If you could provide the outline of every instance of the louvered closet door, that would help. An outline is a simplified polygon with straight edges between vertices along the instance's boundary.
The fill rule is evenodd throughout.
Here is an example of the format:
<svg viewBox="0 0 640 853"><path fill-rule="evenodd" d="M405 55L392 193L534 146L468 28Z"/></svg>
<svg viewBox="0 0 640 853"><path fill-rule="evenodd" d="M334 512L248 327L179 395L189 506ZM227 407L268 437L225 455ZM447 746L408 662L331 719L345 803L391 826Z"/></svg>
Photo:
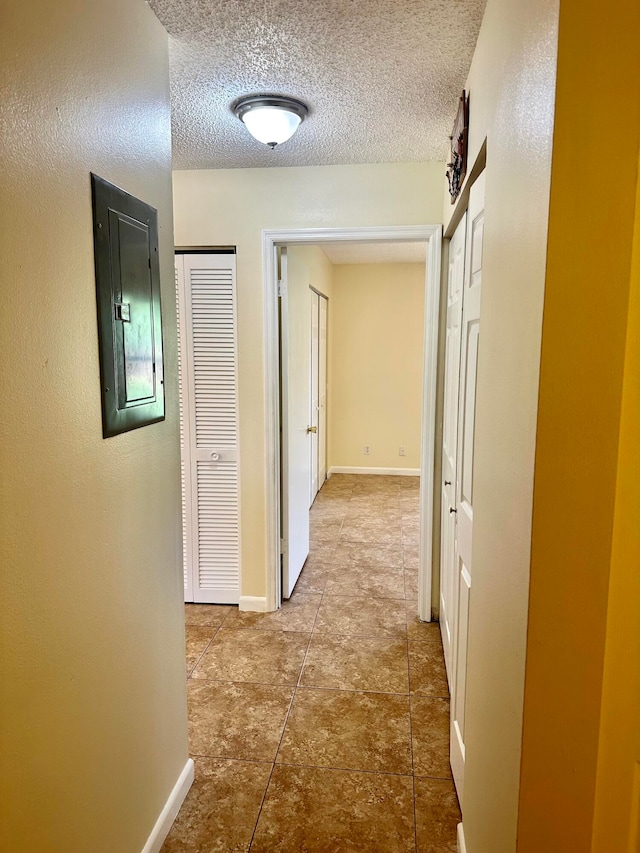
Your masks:
<svg viewBox="0 0 640 853"><path fill-rule="evenodd" d="M193 587L193 601L203 603L238 603L240 553L237 386L236 277L235 255L184 255L185 311L187 340L188 422L191 521L190 525Z"/></svg>
<svg viewBox="0 0 640 853"><path fill-rule="evenodd" d="M175 273L177 321L179 412L181 463L181 496L182 518L184 598L188 602L193 602L192 543L189 533L192 516L190 502L190 466L186 416L188 405L185 392L189 386L187 372L188 358L187 347L186 318L184 308L184 256L178 255L175 259Z"/></svg>

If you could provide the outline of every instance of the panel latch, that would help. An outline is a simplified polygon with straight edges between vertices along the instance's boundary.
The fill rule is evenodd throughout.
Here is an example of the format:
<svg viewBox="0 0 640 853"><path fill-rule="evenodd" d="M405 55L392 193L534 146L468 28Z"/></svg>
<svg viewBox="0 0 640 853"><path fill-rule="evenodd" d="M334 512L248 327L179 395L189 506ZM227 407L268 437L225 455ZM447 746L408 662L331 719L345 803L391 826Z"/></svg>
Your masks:
<svg viewBox="0 0 640 853"><path fill-rule="evenodd" d="M115 319L125 322L131 322L130 309L130 303L114 302L115 314Z"/></svg>

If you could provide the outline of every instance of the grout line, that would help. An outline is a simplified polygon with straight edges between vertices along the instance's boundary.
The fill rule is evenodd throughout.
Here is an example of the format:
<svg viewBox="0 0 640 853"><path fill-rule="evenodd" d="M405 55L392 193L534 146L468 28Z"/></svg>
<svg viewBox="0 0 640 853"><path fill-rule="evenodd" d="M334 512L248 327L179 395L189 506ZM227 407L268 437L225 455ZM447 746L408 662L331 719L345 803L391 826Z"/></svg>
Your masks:
<svg viewBox="0 0 640 853"><path fill-rule="evenodd" d="M207 644L194 665L188 672L187 677L187 682L191 679L193 673L200 663L207 650L208 650L213 640L219 631L221 627L222 623L218 626L217 626L213 634L209 640ZM205 627L214 627L212 626L202 626ZM185 629L187 627L185 624Z"/></svg>
<svg viewBox="0 0 640 853"><path fill-rule="evenodd" d="M326 765L306 764L296 764L288 762L277 762L279 767L305 768L331 771L336 772L340 772L359 773L376 776L380 775L400 778L413 779L412 773L404 773L381 770L372 770L349 767L338 767Z"/></svg>
<svg viewBox="0 0 640 853"><path fill-rule="evenodd" d="M331 692L337 692L359 694L389 696L395 696L401 698L410 698L410 693L397 692L393 691L373 690L366 690L350 688L334 687L324 687L315 685L299 684L298 687L301 690L311 690ZM443 698L441 697L426 697L429 698Z"/></svg>
<svg viewBox="0 0 640 853"><path fill-rule="evenodd" d="M315 624L322 601L322 596L316 612L305 652L297 681L293 688L292 695L285 717L284 723L281 734L275 753L273 762L269 776L261 801L248 849L249 852L251 849L263 807L276 764L276 760L283 740L286 728L293 706L298 686L306 660Z"/></svg>
<svg viewBox="0 0 640 853"><path fill-rule="evenodd" d="M414 821L414 847L417 852L417 822L416 801L415 778L415 762L414 757L413 734L412 708L411 699L411 676L410 653L409 637L407 635L406 642L407 672L409 687L409 732L411 756L412 776L413 809Z"/></svg>

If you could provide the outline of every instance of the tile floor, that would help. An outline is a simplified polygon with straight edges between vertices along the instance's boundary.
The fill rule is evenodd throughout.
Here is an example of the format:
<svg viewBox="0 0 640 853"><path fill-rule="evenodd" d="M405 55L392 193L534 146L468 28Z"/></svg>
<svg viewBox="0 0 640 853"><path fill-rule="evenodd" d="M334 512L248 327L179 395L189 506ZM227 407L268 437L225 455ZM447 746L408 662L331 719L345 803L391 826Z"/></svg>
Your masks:
<svg viewBox="0 0 640 853"><path fill-rule="evenodd" d="M455 853L459 810L448 761L449 711L448 692L438 625L420 623L417 618L418 478L335 475L322 488L311 511L311 551L292 597L276 614L243 613L228 606L186 605L190 745L195 764L195 782L163 847L164 853L225 851L261 853L355 853L362 850L389 853Z"/></svg>

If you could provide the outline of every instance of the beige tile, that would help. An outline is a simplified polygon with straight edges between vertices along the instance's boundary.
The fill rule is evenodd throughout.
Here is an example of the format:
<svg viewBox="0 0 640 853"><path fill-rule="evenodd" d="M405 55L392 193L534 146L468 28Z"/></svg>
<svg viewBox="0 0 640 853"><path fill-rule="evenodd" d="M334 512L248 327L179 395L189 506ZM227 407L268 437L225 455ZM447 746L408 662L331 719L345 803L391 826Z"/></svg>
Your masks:
<svg viewBox="0 0 640 853"><path fill-rule="evenodd" d="M438 621L424 622L420 621L418 614L418 602L417 598L407 598L406 603L407 635L410 640L430 640L435 636L440 636L440 626Z"/></svg>
<svg viewBox="0 0 640 853"><path fill-rule="evenodd" d="M408 693L407 645L404 638L385 639L314 634L309 647L300 683L305 686L394 693Z"/></svg>
<svg viewBox="0 0 640 853"><path fill-rule="evenodd" d="M402 543L401 530L399 522L394 522L375 520L360 520L356 522L344 523L340 535L340 542L361 542L369 544L379 543L400 548Z"/></svg>
<svg viewBox="0 0 640 853"><path fill-rule="evenodd" d="M195 758L195 780L186 798L162 848L162 853L245 853L248 849L258 816L271 771L271 764L207 758Z"/></svg>
<svg viewBox="0 0 640 853"><path fill-rule="evenodd" d="M188 673L191 672L203 653L218 629L217 627L204 627L187 625L185 628L186 652L186 664Z"/></svg>
<svg viewBox="0 0 640 853"><path fill-rule="evenodd" d="M336 568L328 577L324 592L328 594L346 596L369 596L379 598L391 598L400 599L405 596L405 588L403 572L397 569L393 569L377 567L352 566L347 569Z"/></svg>
<svg viewBox="0 0 640 853"><path fill-rule="evenodd" d="M405 597L411 600L417 598L419 594L418 575L417 571L414 570L404 571L404 587Z"/></svg>
<svg viewBox="0 0 640 853"><path fill-rule="evenodd" d="M414 770L415 774L439 778L451 778L449 758L449 737L450 721L449 700L415 695L411 697L411 712Z"/></svg>
<svg viewBox="0 0 640 853"><path fill-rule="evenodd" d="M312 630L313 625L321 599L321 595L304 594L284 602L280 610L267 613L259 613L236 610L230 614L225 623L226 628L254 628L262 630L308 632Z"/></svg>
<svg viewBox="0 0 640 853"><path fill-rule="evenodd" d="M229 681L292 685L297 683L307 647L309 638L309 634L278 631L265 631L223 628L218 632L192 674L192 678Z"/></svg>
<svg viewBox="0 0 640 853"><path fill-rule="evenodd" d="M325 501L327 502L316 503L312 506L309 513L310 523L324 521L335 523L344 519L348 507L348 503L344 503L333 501Z"/></svg>
<svg viewBox="0 0 640 853"><path fill-rule="evenodd" d="M403 530L401 537L401 545L403 549L412 550L419 549L420 540L420 536L419 532L410 531L405 533Z"/></svg>
<svg viewBox="0 0 640 853"><path fill-rule="evenodd" d="M327 567L318 567L317 564L312 568L303 568L294 589L294 594L323 594L328 580L331 575L331 570Z"/></svg>
<svg viewBox="0 0 640 853"><path fill-rule="evenodd" d="M402 523L402 516L399 504L395 502L385 501L384 502L376 500L374 503L365 502L351 501L344 518L346 523L357 523L363 521L378 521L393 523L397 525Z"/></svg>
<svg viewBox="0 0 640 853"><path fill-rule="evenodd" d="M377 637L406 637L406 619L405 604L403 600L331 596L324 594L314 629L316 633L325 633Z"/></svg>
<svg viewBox="0 0 640 853"><path fill-rule="evenodd" d="M370 479L366 479L362 478L353 485L353 496L364 495L384 494L385 496L398 495L400 492L400 486L397 481L393 481L389 478L380 479L379 475L375 475Z"/></svg>
<svg viewBox="0 0 640 853"><path fill-rule="evenodd" d="M309 556L307 559L313 559L314 561L327 562L332 559L338 539L337 538L330 541L324 541L310 540L309 547Z"/></svg>
<svg viewBox="0 0 640 853"><path fill-rule="evenodd" d="M410 733L409 697L390 694L353 692L304 688L299 688L295 696L276 761L280 763L333 767L331 768L408 774L412 773Z"/></svg>
<svg viewBox="0 0 640 853"><path fill-rule="evenodd" d="M400 503L397 496L380 493L375 494L353 494L348 505L348 512L353 512L357 513L364 512L372 512L376 511L382 513L396 511L400 509Z"/></svg>
<svg viewBox="0 0 640 853"><path fill-rule="evenodd" d="M342 536L331 556L331 564L335 566L350 566L354 565L375 566L389 568L403 568L402 549L396 544L375 543L371 544L361 542L357 543L345 541Z"/></svg>
<svg viewBox="0 0 640 853"><path fill-rule="evenodd" d="M317 553L311 554L308 556L303 566L302 573L306 573L308 574L313 571L325 572L334 566L334 557L335 547L332 547L331 549Z"/></svg>
<svg viewBox="0 0 640 853"><path fill-rule="evenodd" d="M442 644L439 631L432 631L423 639L409 641L409 658L410 690L411 694L449 698L449 693Z"/></svg>
<svg viewBox="0 0 640 853"><path fill-rule="evenodd" d="M213 605L185 603L185 622L187 625L202 626L219 626L224 620L233 607L228 605Z"/></svg>
<svg viewBox="0 0 640 853"><path fill-rule="evenodd" d="M403 490L410 491L414 491L419 494L420 484L420 477L408 475L400 478L400 485Z"/></svg>
<svg viewBox="0 0 640 853"><path fill-rule="evenodd" d="M315 518L310 520L310 541L317 542L331 542L334 544L340 534L343 522L342 519L337 520L333 519L329 520L324 518L316 520Z"/></svg>
<svg viewBox="0 0 640 853"><path fill-rule="evenodd" d="M192 681L188 682L189 735L191 755L273 761L283 729L294 688L265 685L204 681Z"/></svg>
<svg viewBox="0 0 640 853"><path fill-rule="evenodd" d="M417 853L457 853L457 825L462 819L453 782L421 778L415 778L415 802Z"/></svg>
<svg viewBox="0 0 640 853"><path fill-rule="evenodd" d="M371 853L415 853L415 844L412 781L409 777L339 771L315 768L276 766L268 788L251 849L252 853Z"/></svg>
<svg viewBox="0 0 640 853"><path fill-rule="evenodd" d="M420 541L420 525L413 523L406 523L403 517L402 524L402 534L405 547L419 547Z"/></svg>
<svg viewBox="0 0 640 853"><path fill-rule="evenodd" d="M406 569L418 569L419 565L419 546L403 546L402 550L404 567Z"/></svg>

